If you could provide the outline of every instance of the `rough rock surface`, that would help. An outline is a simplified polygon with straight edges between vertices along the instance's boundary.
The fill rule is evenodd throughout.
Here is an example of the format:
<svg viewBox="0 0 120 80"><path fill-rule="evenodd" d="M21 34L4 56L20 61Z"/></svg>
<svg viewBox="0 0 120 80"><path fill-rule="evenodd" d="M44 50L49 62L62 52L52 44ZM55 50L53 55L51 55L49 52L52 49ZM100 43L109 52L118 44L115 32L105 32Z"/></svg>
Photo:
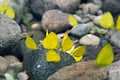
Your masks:
<svg viewBox="0 0 120 80"><path fill-rule="evenodd" d="M44 13L48 10L53 9L57 8L56 7L56 6L53 1L54 0L30 0L30 6L34 14L38 16L36 17L41 17L43 14Z"/></svg>
<svg viewBox="0 0 120 80"><path fill-rule="evenodd" d="M5 49L6 53L8 48L10 49L11 46L15 45L15 43L17 43L20 39L21 30L19 25L13 20L7 17L6 15L0 14L0 34L1 32L0 37L0 52L4 51Z"/></svg>
<svg viewBox="0 0 120 80"><path fill-rule="evenodd" d="M40 50L32 51L28 50L25 52L24 50L24 69L27 70L28 74L29 74L30 80L47 80L47 79L50 75L54 73L61 68L67 65L69 65L75 62L74 61L74 60L69 54L60 52L58 50L58 54L59 53L61 57L61 61L57 63L53 63L49 62L46 61L46 52L48 51L41 46L39 49Z"/></svg>
<svg viewBox="0 0 120 80"><path fill-rule="evenodd" d="M105 12L110 11L113 15L117 15L120 14L120 4L119 6L120 0L104 0L102 8L104 12L105 10ZM114 7L113 8L113 6L114 6Z"/></svg>
<svg viewBox="0 0 120 80"><path fill-rule="evenodd" d="M114 62L111 66L110 64L108 71L109 69L109 80L120 80L120 61L116 61L118 62Z"/></svg>
<svg viewBox="0 0 120 80"><path fill-rule="evenodd" d="M45 12L42 18L42 29L45 31L47 28L49 31L53 31L57 33L62 32L70 28L72 26L69 25L68 18L68 14L65 13L59 10L48 10L50 11Z"/></svg>
<svg viewBox="0 0 120 80"><path fill-rule="evenodd" d="M30 5L33 12L33 13L37 15L37 17L41 17L43 14L44 13L48 10L54 9L58 9L63 11L66 12L70 13L68 12L73 13L76 9L77 11L77 9L79 5L81 0L68 0L70 1L62 0L30 0Z"/></svg>
<svg viewBox="0 0 120 80"><path fill-rule="evenodd" d="M89 61L87 62L81 62L68 66L64 67L49 77L47 80L106 80L108 78L107 71L105 67L101 68L100 68L96 66L95 67L94 61Z"/></svg>
<svg viewBox="0 0 120 80"><path fill-rule="evenodd" d="M79 5L81 1L82 0L68 0L70 1L62 0L56 0L56 3L60 10L61 10L68 13L72 13L76 10L77 10Z"/></svg>

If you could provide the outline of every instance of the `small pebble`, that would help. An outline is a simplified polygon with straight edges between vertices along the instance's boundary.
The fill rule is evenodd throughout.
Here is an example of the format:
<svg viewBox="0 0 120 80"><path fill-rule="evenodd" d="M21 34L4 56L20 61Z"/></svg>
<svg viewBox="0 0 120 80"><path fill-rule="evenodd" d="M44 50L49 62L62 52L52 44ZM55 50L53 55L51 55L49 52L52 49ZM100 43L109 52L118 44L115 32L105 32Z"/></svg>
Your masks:
<svg viewBox="0 0 120 80"><path fill-rule="evenodd" d="M89 25L87 26L91 28L89 29L91 29L95 26L93 22L92 21L85 24Z"/></svg>
<svg viewBox="0 0 120 80"><path fill-rule="evenodd" d="M82 19L81 18L81 17L77 15L73 15L76 19L79 23Z"/></svg>
<svg viewBox="0 0 120 80"><path fill-rule="evenodd" d="M93 0L93 3L100 6L101 8L102 4L102 0Z"/></svg>
<svg viewBox="0 0 120 80"><path fill-rule="evenodd" d="M0 73L4 73L7 69L8 65L6 59L0 56Z"/></svg>
<svg viewBox="0 0 120 80"><path fill-rule="evenodd" d="M99 16L97 16L96 19L95 17L93 21L96 25L100 25L100 18L103 16L101 15Z"/></svg>
<svg viewBox="0 0 120 80"><path fill-rule="evenodd" d="M75 12L77 16L78 14L79 16L83 14L83 11L81 10L79 10Z"/></svg>
<svg viewBox="0 0 120 80"><path fill-rule="evenodd" d="M29 21L33 20L33 15L30 13L26 13L26 16L28 20Z"/></svg>
<svg viewBox="0 0 120 80"><path fill-rule="evenodd" d="M104 14L103 13L103 11L102 10L98 10L97 14L100 15Z"/></svg>
<svg viewBox="0 0 120 80"><path fill-rule="evenodd" d="M96 46L100 44L100 38L96 36L91 34L88 34L84 36L80 39L79 43L85 45L91 45Z"/></svg>
<svg viewBox="0 0 120 80"><path fill-rule="evenodd" d="M32 25L32 29L35 30L41 30L41 25L39 23L35 23L33 24Z"/></svg>
<svg viewBox="0 0 120 80"><path fill-rule="evenodd" d="M28 80L29 77L28 76L26 73L27 72L19 72L17 75L19 79L20 80Z"/></svg>
<svg viewBox="0 0 120 80"><path fill-rule="evenodd" d="M82 23L86 23L90 21L90 19L88 18L83 18L79 21Z"/></svg>
<svg viewBox="0 0 120 80"><path fill-rule="evenodd" d="M82 4L78 7L83 10L83 13L84 15L89 13L89 9L87 4Z"/></svg>
<svg viewBox="0 0 120 80"><path fill-rule="evenodd" d="M86 13L86 18L87 16L90 20L94 20L94 19L96 16L95 15L87 14Z"/></svg>
<svg viewBox="0 0 120 80"><path fill-rule="evenodd" d="M94 14L93 15L97 13L100 8L99 6L92 3L86 5L90 6L89 7L88 6L90 14Z"/></svg>

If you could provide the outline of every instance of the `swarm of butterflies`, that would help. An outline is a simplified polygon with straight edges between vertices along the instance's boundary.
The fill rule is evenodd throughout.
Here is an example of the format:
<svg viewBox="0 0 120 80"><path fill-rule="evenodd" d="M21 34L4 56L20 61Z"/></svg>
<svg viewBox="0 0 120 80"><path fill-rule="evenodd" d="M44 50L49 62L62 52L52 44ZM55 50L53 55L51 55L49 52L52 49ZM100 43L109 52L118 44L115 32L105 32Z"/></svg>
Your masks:
<svg viewBox="0 0 120 80"><path fill-rule="evenodd" d="M60 51L65 52L69 54L73 57L76 62L80 61L83 57L86 52L86 47L85 45L81 46L75 47L73 42L68 35L69 34L64 34L64 36L62 40L62 43L60 44L59 40L56 34L57 33L51 32L49 34L47 29L46 32L46 36L42 42L43 47L46 49L47 49L46 57L46 61L51 62L59 62L61 59L60 55L57 52L57 50L62 50ZM95 61L95 64L99 66L105 66L110 65L113 61L114 59L114 55L112 47L108 42L107 44L105 44L103 48L100 51ZM107 12L101 17L100 22L101 27L109 29L110 27L110 29L114 28L114 21L112 16L110 12ZM37 50L38 48L37 44L35 42L31 37L27 35L26 38L25 45L26 43L27 48L29 48L31 50ZM78 24L77 20L73 17L75 16L69 15L68 18L69 24L74 27L77 25L78 25ZM120 30L120 17L119 15L116 25L116 30Z"/></svg>
<svg viewBox="0 0 120 80"><path fill-rule="evenodd" d="M9 2L9 0L0 0L0 12L1 14L5 14L9 17L13 19L14 17L15 19L15 12L13 8L11 8L13 7L8 4Z"/></svg>

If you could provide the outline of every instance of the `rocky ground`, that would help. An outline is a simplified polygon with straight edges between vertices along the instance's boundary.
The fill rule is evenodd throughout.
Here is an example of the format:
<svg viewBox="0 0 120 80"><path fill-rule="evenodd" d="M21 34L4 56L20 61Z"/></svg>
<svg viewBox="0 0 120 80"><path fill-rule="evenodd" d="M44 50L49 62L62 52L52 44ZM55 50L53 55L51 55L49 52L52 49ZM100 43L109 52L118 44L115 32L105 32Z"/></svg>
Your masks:
<svg viewBox="0 0 120 80"><path fill-rule="evenodd" d="M16 15L14 20L13 20L9 18L5 15L4 14L0 14L0 49L0 80L120 80L120 70L119 72L120 66L120 32L112 29L105 29L100 26L100 17L106 12L110 11L112 13L115 23L117 18L120 13L120 7L119 5L120 1L118 0L112 1L114 0L67 0L69 1L63 0L9 0L9 5L12 5L15 11ZM46 29L48 29L50 33L52 31L56 33L58 37L61 41L61 39L65 33L68 33L70 37L74 42L76 46L81 45L86 45L87 47L86 53L81 61L76 63L73 58L69 55L67 54L63 54L63 52L58 51L61 57L61 61L57 63L53 63L47 62L45 56L47 51L43 46L39 46L39 49L34 51L35 50L29 50L25 45L25 36L20 34L25 33L26 33L30 35L35 41L38 45L40 45L40 41L44 39ZM102 67L96 67L94 63L95 60L98 54L101 49L106 43L110 43L112 45L113 51L115 56L114 61L110 66ZM79 24L75 27L73 27L69 24L68 19L68 15L71 14L75 17ZM96 31L99 29L101 31Z"/></svg>

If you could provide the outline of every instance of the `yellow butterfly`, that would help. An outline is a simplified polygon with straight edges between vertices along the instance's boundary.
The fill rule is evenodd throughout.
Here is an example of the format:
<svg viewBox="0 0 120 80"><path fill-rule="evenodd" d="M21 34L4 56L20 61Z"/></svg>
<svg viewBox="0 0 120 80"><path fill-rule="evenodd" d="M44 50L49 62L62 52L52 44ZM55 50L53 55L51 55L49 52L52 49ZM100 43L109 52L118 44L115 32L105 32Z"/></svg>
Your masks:
<svg viewBox="0 0 120 80"><path fill-rule="evenodd" d="M73 15L69 15L68 18L69 24L74 27L74 26L78 25L78 23L74 16Z"/></svg>
<svg viewBox="0 0 120 80"><path fill-rule="evenodd" d="M0 13L6 14L7 16L13 19L14 17L15 19L15 13L12 7L10 6L8 6L8 0L1 0L0 3Z"/></svg>
<svg viewBox="0 0 120 80"><path fill-rule="evenodd" d="M70 53L72 55L76 62L80 61L85 53L86 51L86 46L80 46L76 48Z"/></svg>
<svg viewBox="0 0 120 80"><path fill-rule="evenodd" d="M120 16L119 14L116 24L116 29L119 30L120 30Z"/></svg>
<svg viewBox="0 0 120 80"><path fill-rule="evenodd" d="M13 19L14 17L15 19L15 13L12 7L8 7L6 10L5 14L9 17Z"/></svg>
<svg viewBox="0 0 120 80"><path fill-rule="evenodd" d="M97 57L95 61L96 63L96 65L101 66L105 66L109 65L113 62L114 58L114 54L112 48L112 47L109 43L107 44L102 48Z"/></svg>
<svg viewBox="0 0 120 80"><path fill-rule="evenodd" d="M65 34L62 41L62 51L65 52L69 50L73 47L73 42L68 36L68 34Z"/></svg>
<svg viewBox="0 0 120 80"><path fill-rule="evenodd" d="M49 62L59 62L61 58L60 57L60 56L56 51L52 49L53 50L48 50L48 52L46 54L46 61Z"/></svg>
<svg viewBox="0 0 120 80"><path fill-rule="evenodd" d="M46 36L43 41L43 47L47 49L54 49L58 47L59 45L59 40L57 36L54 32L51 32L47 35Z"/></svg>
<svg viewBox="0 0 120 80"><path fill-rule="evenodd" d="M8 3L8 0L1 0L0 3L0 13L4 13L6 11Z"/></svg>
<svg viewBox="0 0 120 80"><path fill-rule="evenodd" d="M104 28L113 28L114 26L114 21L111 13L109 12L105 13L100 19L100 25Z"/></svg>
<svg viewBox="0 0 120 80"><path fill-rule="evenodd" d="M27 48L29 48L31 50L37 50L38 48L37 44L35 42L31 37L27 35L26 38L25 44Z"/></svg>

